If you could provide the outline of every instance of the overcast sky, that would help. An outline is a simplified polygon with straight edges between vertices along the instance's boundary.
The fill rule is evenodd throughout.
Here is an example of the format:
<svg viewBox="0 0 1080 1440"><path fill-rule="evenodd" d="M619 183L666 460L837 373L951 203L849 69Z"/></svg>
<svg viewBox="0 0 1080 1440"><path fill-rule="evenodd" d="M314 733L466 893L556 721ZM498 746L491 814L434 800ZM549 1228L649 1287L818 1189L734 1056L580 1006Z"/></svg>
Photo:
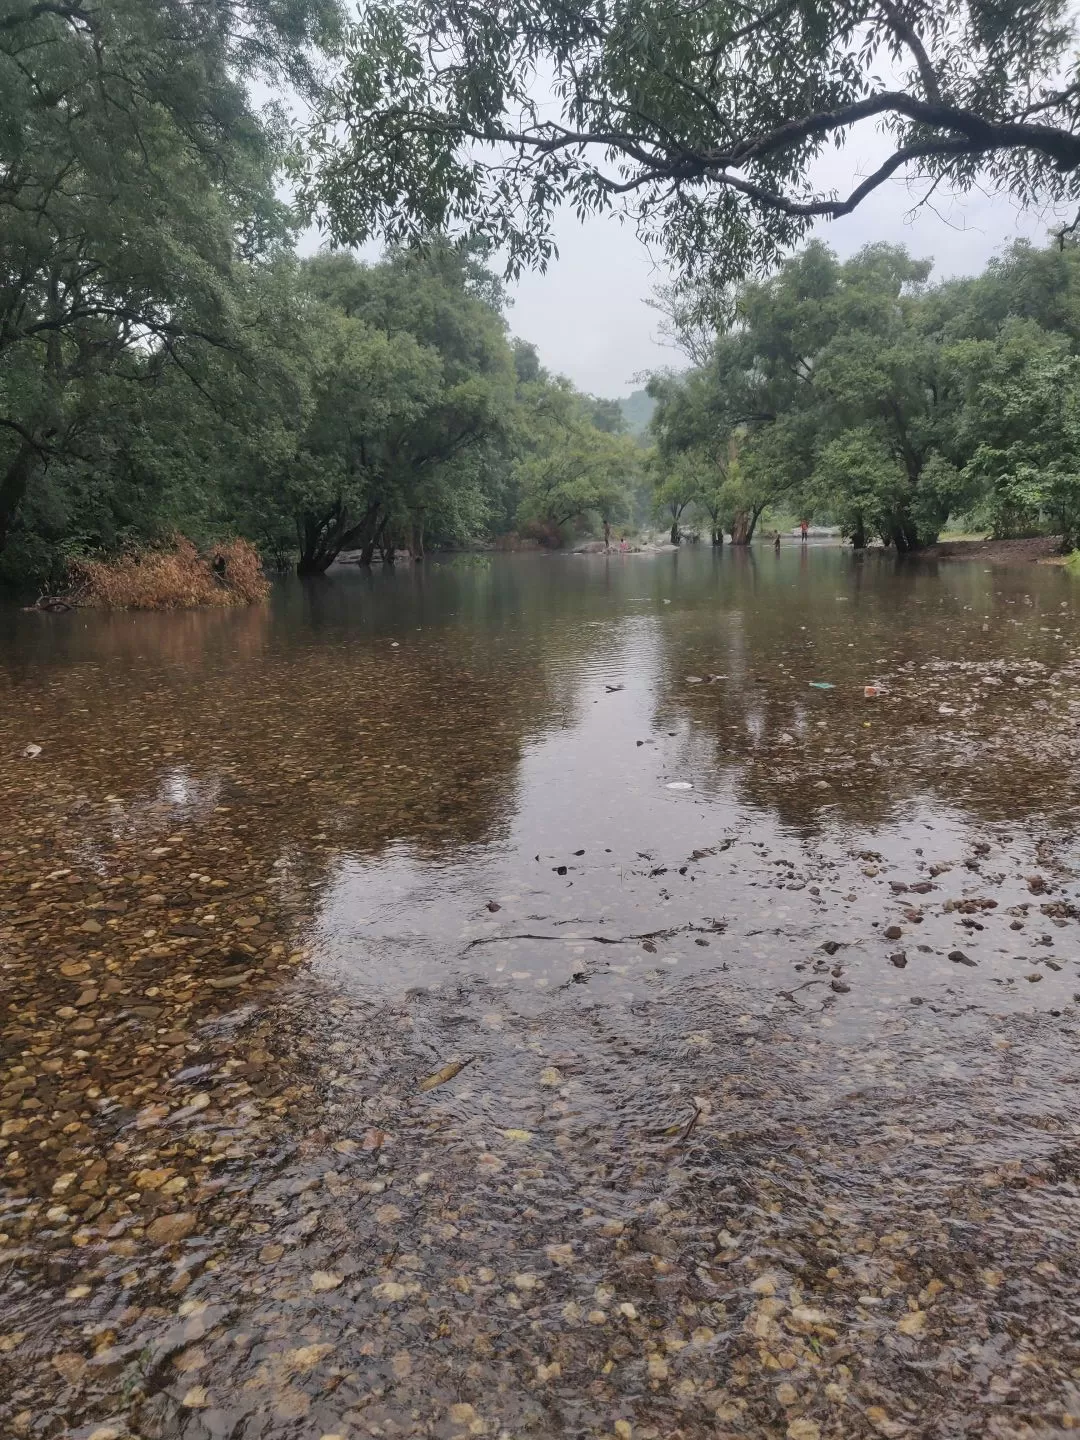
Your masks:
<svg viewBox="0 0 1080 1440"><path fill-rule="evenodd" d="M658 340L658 315L646 304L655 286L668 278L661 250L650 254L631 224L614 215L599 215L581 224L571 212L558 216L556 236L560 254L544 275L531 273L509 288L513 302L508 318L512 332L536 345L542 363L551 371L569 376L581 389L614 399L640 387L643 372L669 366L684 368L686 360ZM935 278L976 273L1008 242L1022 236L1041 242L1062 216L1022 210L1011 197L974 191L961 196L934 194L933 205L917 205L921 193L899 177L883 184L851 216L819 226L817 233L844 258L868 243L884 240L905 245L916 256L935 260ZM845 195L892 151L889 143L870 122L853 133L843 151L829 151L814 170L819 185ZM319 235L311 229L300 245L306 253L319 247ZM374 242L359 252L366 258L377 259L382 247Z"/></svg>
<svg viewBox="0 0 1080 1440"><path fill-rule="evenodd" d="M581 225L572 214L561 216L558 228L559 258L545 275L528 275L510 289L515 302L508 316L513 332L536 344L542 361L551 370L568 375L581 389L616 398L637 387L640 372L669 365L682 368L686 361L658 342L658 316L644 304L654 286L665 278L661 255L650 255L631 227L612 216L598 216ZM817 233L844 258L868 243L885 240L906 245L915 256L934 258L936 278L979 272L991 256L1011 240L1023 236L1041 242L1055 217L1022 211L1011 198L974 192L961 197L935 197L935 207L914 208L918 197L901 180L886 183L849 217L820 226ZM888 152L872 130L822 164L821 178L844 193Z"/></svg>

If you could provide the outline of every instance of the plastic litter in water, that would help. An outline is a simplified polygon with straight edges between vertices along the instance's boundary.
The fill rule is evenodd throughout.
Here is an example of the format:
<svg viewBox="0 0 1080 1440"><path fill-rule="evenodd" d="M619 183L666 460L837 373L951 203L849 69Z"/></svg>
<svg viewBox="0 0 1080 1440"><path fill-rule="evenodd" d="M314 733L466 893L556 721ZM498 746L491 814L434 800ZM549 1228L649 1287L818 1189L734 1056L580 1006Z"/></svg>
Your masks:
<svg viewBox="0 0 1080 1440"><path fill-rule="evenodd" d="M688 791L693 789L692 783L685 781L675 781L667 784L666 789L677 791Z"/></svg>
<svg viewBox="0 0 1080 1440"><path fill-rule="evenodd" d="M835 688L835 686L832 682L812 681L810 683L810 688L814 688L820 690L830 690Z"/></svg>

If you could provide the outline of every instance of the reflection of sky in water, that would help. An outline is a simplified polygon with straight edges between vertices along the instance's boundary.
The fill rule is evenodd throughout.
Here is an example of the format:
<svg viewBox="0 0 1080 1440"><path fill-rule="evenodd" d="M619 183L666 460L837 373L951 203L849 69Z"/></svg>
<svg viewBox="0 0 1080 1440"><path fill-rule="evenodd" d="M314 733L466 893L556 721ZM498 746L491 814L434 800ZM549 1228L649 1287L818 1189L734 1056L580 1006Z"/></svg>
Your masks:
<svg viewBox="0 0 1080 1440"><path fill-rule="evenodd" d="M825 936L836 934L845 948L844 973L865 965L872 983L848 1009L848 1021L865 1029L869 1004L882 1024L911 998L911 976L890 964L882 931L900 920L914 957L933 954L917 981L920 994L950 996L957 972L942 957L960 941L970 947L976 935L937 913L906 920L903 893L935 863L960 872L933 889L936 909L948 893L966 894L973 877L961 868L977 832L961 808L921 792L919 777L885 819L861 824L850 803L849 787L874 782L873 768L889 764L889 736L861 733L870 723L843 698L806 689L822 664L817 654L798 667L807 627L795 623L793 648L761 651L746 643L747 610L624 618L606 627L605 649L573 655L552 682L562 704L541 736L524 746L514 774L502 780L511 811L503 834L434 865L406 844L390 847L375 861L347 849L329 874L319 914L316 955L321 969L352 984L399 993L413 986L452 987L468 976L516 994L515 1004L530 1012L562 992L633 1002L675 979L725 969L770 997L793 982L817 984L811 958ZM740 794L748 742L764 768L766 801L796 789L818 820L813 828ZM1028 1004L1032 993L1001 966L978 979L1000 1005ZM1036 862L1019 841L999 908L1028 899L1021 874ZM815 745L830 777L823 789L796 765L801 744ZM651 951L640 940L605 946L603 940L660 933ZM741 742L716 726L712 713L732 716ZM695 789L679 795L666 786L687 777ZM717 918L726 922L722 938L706 929ZM843 677L834 656L821 673ZM852 733L861 747L857 759L849 753Z"/></svg>
<svg viewBox="0 0 1080 1440"><path fill-rule="evenodd" d="M134 835L149 849L221 806L234 835L282 889L320 897L319 955L323 963L374 978L514 972L495 947L466 945L504 931L597 926L620 935L675 928L671 954L607 954L603 974L643 975L662 960L681 973L725 961L751 974L770 965L770 942L750 933L802 914L808 937L820 925L869 926L896 907L884 874L865 876L853 852L895 850L895 864L921 875L910 817L919 812L952 849L936 858L960 866L970 833L1021 813L1066 813L1078 801L1074 592L1059 573L906 567L836 551L712 555L705 547L675 556L604 559L563 556L496 557L483 570L440 562L391 575L346 573L314 586L282 585L267 612L230 617L84 617L31 630L20 615L0 650L17 701L31 703L48 763L66 784L86 852L101 869L110 838ZM515 969L553 985L567 979L570 949L546 940ZM684 928L719 915L731 921L723 946ZM817 871L829 846L841 847L832 901ZM881 682L883 698L868 705L862 687Z"/></svg>

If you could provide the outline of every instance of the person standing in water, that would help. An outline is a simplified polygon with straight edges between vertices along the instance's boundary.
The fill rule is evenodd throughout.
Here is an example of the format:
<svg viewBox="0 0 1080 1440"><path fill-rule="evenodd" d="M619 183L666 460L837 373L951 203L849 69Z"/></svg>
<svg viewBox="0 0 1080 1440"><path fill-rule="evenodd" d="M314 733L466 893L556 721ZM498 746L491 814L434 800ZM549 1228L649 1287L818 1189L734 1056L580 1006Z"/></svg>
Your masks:
<svg viewBox="0 0 1080 1440"><path fill-rule="evenodd" d="M801 532L801 538L802 542L806 542L808 539L808 520L803 519L800 526Z"/></svg>
<svg viewBox="0 0 1080 1440"><path fill-rule="evenodd" d="M779 553L781 546L781 536L778 529L775 534L774 543L774 550Z"/></svg>

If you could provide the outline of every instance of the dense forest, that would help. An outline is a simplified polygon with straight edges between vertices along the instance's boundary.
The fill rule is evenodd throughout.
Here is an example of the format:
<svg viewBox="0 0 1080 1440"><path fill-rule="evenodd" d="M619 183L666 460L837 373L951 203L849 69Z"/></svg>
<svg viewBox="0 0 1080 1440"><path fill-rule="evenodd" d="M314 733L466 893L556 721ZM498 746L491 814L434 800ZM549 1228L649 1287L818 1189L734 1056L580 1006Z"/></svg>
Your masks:
<svg viewBox="0 0 1080 1440"><path fill-rule="evenodd" d="M684 373L654 377L657 494L675 531L685 513L699 513L715 536L747 542L766 507L779 506L834 522L858 547L877 539L905 553L933 541L951 518L1000 539L1049 531L1070 546L1080 541L1080 249L1070 241L1040 249L1016 243L977 277L930 284L931 265L890 244L869 246L846 262L815 241L766 281L684 297L671 308L671 325L696 363Z"/></svg>
<svg viewBox="0 0 1080 1440"><path fill-rule="evenodd" d="M891 246L874 246L844 263L817 241L775 267L772 253L735 281L725 269L690 266L668 299L670 324L691 362L621 402L586 395L544 369L534 348L510 333L500 258L523 264L512 234L476 225L448 239L445 208L381 227L393 243L379 263L360 263L348 245L373 231L387 187L404 183L407 156L385 149L381 183L366 158L332 144L342 74L355 86L374 85L381 38L349 24L331 0L241 0L213 6L133 0L44 5L9 1L0 20L0 578L9 583L56 585L74 556L111 554L184 532L200 544L231 534L251 538L269 563L320 573L346 550L367 561L516 534L549 544L661 521L676 541L688 524L747 543L765 507L778 505L838 522L857 545L876 538L907 552L934 538L950 517L964 516L1002 536L1045 528L1075 544L1080 527L1079 250L1068 236L1042 250L1016 245L978 278L931 285L929 264ZM296 238L321 205L344 248L301 258ZM260 93L289 96L324 126L298 126L283 103L255 104ZM432 179L446 157L427 154Z"/></svg>
<svg viewBox="0 0 1080 1440"><path fill-rule="evenodd" d="M252 107L252 83L287 85L300 96L318 86L314 57L333 45L340 19L331 5L213 7L110 1L86 7L33 5L5 16L0 31L0 573L7 582L55 584L74 555L113 552L182 532L202 543L226 533L248 536L273 563L321 572L347 547L366 557L523 529L549 539L584 515L619 516L637 456L616 402L595 400L544 370L532 348L509 335L502 285L475 248L438 242L365 265L345 254L297 258L298 213L279 198L289 133L278 111Z"/></svg>

